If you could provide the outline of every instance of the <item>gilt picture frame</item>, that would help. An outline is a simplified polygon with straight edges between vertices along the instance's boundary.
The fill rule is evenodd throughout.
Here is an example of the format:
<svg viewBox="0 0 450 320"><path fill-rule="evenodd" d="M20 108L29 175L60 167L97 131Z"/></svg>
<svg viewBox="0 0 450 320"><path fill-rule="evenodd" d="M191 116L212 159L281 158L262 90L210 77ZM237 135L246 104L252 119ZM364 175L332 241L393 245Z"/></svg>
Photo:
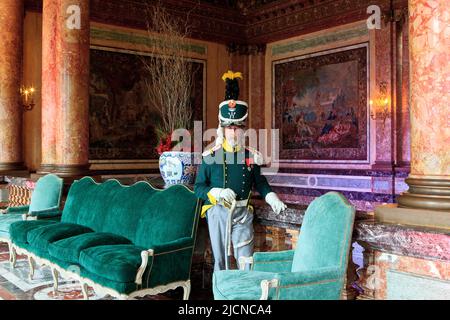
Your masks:
<svg viewBox="0 0 450 320"><path fill-rule="evenodd" d="M358 44L332 49L275 61L272 62L272 100L273 128L279 129L279 154L277 162L336 163L369 163L370 159L369 82L370 82L369 46L367 42Z"/></svg>

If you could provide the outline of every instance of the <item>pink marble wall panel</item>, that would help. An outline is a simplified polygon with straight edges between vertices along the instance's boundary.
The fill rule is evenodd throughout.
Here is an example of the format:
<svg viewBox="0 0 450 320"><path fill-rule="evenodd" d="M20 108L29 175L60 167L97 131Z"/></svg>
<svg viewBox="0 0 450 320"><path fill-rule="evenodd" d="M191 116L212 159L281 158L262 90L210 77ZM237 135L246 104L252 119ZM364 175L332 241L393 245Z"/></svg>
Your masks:
<svg viewBox="0 0 450 320"><path fill-rule="evenodd" d="M371 98L375 101L380 100L377 98L381 95L380 88L380 83L386 83L387 91L387 96L391 98L391 57L392 53L391 46L391 32L389 24L383 24L382 28L375 31L375 44L376 48L375 57L375 64L376 68L375 75L375 92L371 93ZM381 114L383 110L383 106L379 105L375 105L371 108L374 108L373 112L377 114L376 127L376 162L392 162L392 149L391 120L390 114L385 120L382 119ZM389 99L389 103L388 110L391 110L391 99Z"/></svg>
<svg viewBox="0 0 450 320"><path fill-rule="evenodd" d="M430 229L413 226L390 224L376 223L372 221L362 221L355 226L356 239L366 243L376 250L393 253L398 255L402 255L435 260L441 260L450 262L450 233L436 229Z"/></svg>
<svg viewBox="0 0 450 320"><path fill-rule="evenodd" d="M22 65L23 17L23 0L2 0L0 3L0 32L2 42L0 46L0 163L20 163L22 160L22 140L21 129L22 117L21 98L19 92L21 84Z"/></svg>
<svg viewBox="0 0 450 320"><path fill-rule="evenodd" d="M397 128L399 137L397 160L402 164L409 163L411 158L410 147L410 117L409 94L409 46L408 25L408 21L406 21L403 26L402 35L403 33L402 42L402 69L401 80L402 84L401 93L401 109L397 111L400 118L399 125Z"/></svg>
<svg viewBox="0 0 450 320"><path fill-rule="evenodd" d="M375 263L376 269L374 282L375 286L375 299L387 299L387 288L389 284L387 280L387 271L398 271L420 276L426 276L437 279L444 280L450 280L450 263L447 261L435 261L384 253L377 251L375 253Z"/></svg>
<svg viewBox="0 0 450 320"><path fill-rule="evenodd" d="M409 0L409 20L411 79L411 176L418 177L438 177L442 179L450 179L450 96L450 8L448 0Z"/></svg>

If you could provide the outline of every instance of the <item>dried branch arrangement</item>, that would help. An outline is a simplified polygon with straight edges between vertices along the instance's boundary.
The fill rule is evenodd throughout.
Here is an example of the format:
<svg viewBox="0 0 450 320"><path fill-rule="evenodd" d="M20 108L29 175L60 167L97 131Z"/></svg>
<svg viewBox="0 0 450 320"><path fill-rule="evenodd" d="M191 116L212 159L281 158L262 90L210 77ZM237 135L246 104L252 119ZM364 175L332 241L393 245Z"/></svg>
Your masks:
<svg viewBox="0 0 450 320"><path fill-rule="evenodd" d="M151 48L151 56L142 59L147 73L147 78L145 82L147 93L155 108L159 111L162 122L156 129L159 141L167 141L173 131L180 128L191 129L192 109L190 96L192 87L192 65L183 55L186 51L186 47L189 45L187 41L188 29L187 25L174 19L159 2L152 6L148 6L146 12L148 37L153 40L154 45Z"/></svg>

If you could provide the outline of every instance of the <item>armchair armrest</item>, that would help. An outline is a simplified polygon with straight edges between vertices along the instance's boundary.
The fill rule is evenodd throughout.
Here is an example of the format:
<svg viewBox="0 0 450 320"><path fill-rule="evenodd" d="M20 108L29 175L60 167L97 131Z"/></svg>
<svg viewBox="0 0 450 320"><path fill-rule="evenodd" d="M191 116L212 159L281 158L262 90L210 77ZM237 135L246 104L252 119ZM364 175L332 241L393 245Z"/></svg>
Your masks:
<svg viewBox="0 0 450 320"><path fill-rule="evenodd" d="M32 211L28 213L23 215L24 220L41 219L46 219L58 217L62 215L62 213L59 209L59 207L53 207L43 210L36 211Z"/></svg>
<svg viewBox="0 0 450 320"><path fill-rule="evenodd" d="M276 279L278 279L278 285L279 287L312 285L321 282L332 280L336 280L340 278L341 274L341 270L336 267L332 267L328 268L320 268L308 271L295 272L279 273L277 274Z"/></svg>
<svg viewBox="0 0 450 320"><path fill-rule="evenodd" d="M287 272L291 271L292 263L295 251L296 250L285 250L287 251L269 252L258 252L254 253L253 258L253 271L279 272Z"/></svg>
<svg viewBox="0 0 450 320"><path fill-rule="evenodd" d="M24 206L10 207L6 209L6 213L9 214L21 214L28 213L29 209L29 205L26 205Z"/></svg>
<svg viewBox="0 0 450 320"><path fill-rule="evenodd" d="M277 292L283 289L291 289L297 287L315 286L326 283L341 281L341 275L342 271L336 267L331 267L329 268L320 268L308 271L294 272L285 272L276 274L274 278L261 281L261 285L262 293L261 300L268 300L269 288L277 288Z"/></svg>
<svg viewBox="0 0 450 320"><path fill-rule="evenodd" d="M148 263L149 257L152 257L152 264L154 258L159 255L162 255L170 253L181 250L192 249L194 245L194 239L189 237L184 237L176 240L157 245L155 245L150 249L141 252L141 257L142 261L137 273L135 281L138 285L142 285L142 278L147 267Z"/></svg>

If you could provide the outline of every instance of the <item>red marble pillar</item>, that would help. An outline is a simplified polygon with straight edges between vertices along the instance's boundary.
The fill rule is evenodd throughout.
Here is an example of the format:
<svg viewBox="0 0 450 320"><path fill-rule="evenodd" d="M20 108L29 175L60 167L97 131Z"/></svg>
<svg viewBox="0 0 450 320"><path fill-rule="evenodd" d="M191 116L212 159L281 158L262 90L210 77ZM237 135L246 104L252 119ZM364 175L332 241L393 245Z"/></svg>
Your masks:
<svg viewBox="0 0 450 320"><path fill-rule="evenodd" d="M22 114L21 99L19 91L21 85L22 65L23 21L23 0L2 0L0 3L0 37L2 40L0 47L0 171L5 171L22 169Z"/></svg>
<svg viewBox="0 0 450 320"><path fill-rule="evenodd" d="M42 159L41 172L54 172L60 175L74 176L86 174L88 166L89 126L88 119L89 97L89 53L90 37L89 14L89 0L43 0L43 63L42 86Z"/></svg>
<svg viewBox="0 0 450 320"><path fill-rule="evenodd" d="M404 207L450 211L450 132L449 128L450 100L450 41L450 8L448 0L409 0L409 9L410 73L411 83L410 88L411 118L411 172L409 178L405 180L411 188L399 198L399 205Z"/></svg>

